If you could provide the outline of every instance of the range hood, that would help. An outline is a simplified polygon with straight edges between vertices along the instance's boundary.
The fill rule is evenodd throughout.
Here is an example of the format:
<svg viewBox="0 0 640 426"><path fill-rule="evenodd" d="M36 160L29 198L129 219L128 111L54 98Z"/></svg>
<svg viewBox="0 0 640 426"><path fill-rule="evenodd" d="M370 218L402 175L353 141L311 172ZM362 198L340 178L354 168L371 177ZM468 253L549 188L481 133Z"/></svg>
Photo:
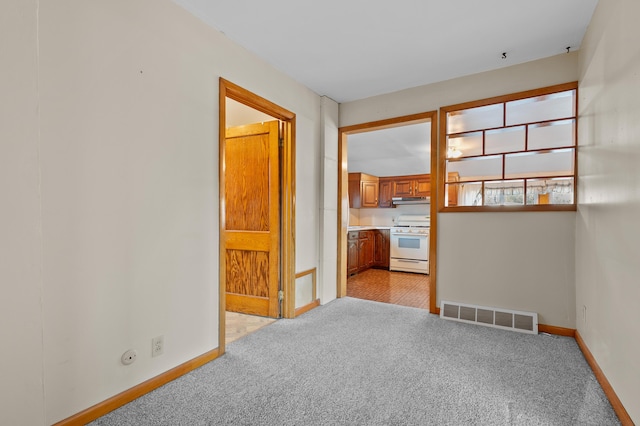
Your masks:
<svg viewBox="0 0 640 426"><path fill-rule="evenodd" d="M392 204L396 205L415 204L430 204L430 197L392 197Z"/></svg>

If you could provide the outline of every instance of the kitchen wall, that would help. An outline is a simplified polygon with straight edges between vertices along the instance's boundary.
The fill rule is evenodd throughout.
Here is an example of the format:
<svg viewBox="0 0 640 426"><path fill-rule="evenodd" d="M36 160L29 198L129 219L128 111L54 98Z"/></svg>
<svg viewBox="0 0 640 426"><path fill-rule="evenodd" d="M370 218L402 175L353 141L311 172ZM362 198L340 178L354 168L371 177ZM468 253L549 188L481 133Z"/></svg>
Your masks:
<svg viewBox="0 0 640 426"><path fill-rule="evenodd" d="M640 215L640 120L640 47L637 42L640 38L640 28L636 22L640 12L640 3L635 0L599 1L579 54L580 85L579 94L579 182L576 236L576 302L578 330L634 422L640 425L640 343L638 326L640 322L640 262L640 227L637 222Z"/></svg>
<svg viewBox="0 0 640 426"><path fill-rule="evenodd" d="M442 213L438 214L437 301L448 300L537 312L541 323L575 329L575 279L574 256L575 212L509 213L489 213ZM340 111L340 125L345 126L433 110L443 106L578 80L578 54L573 52L510 67L342 104Z"/></svg>
<svg viewBox="0 0 640 426"><path fill-rule="evenodd" d="M349 209L349 226L360 225L383 226L394 226L394 221L399 215L406 214L429 214L430 206L427 204L419 204L415 205L399 205L394 208L373 208Z"/></svg>
<svg viewBox="0 0 640 426"><path fill-rule="evenodd" d="M206 352L218 347L218 79L223 77L297 114L296 179L296 271L318 266L319 253L320 123L320 97L238 46L170 0L111 1L93 2L74 0L47 2L11 0L2 3L0 17L3 59L0 174L3 197L0 281L2 285L0 332L4 350L0 356L2 372L0 424L41 425L54 423ZM164 355L150 358L151 337L165 335ZM130 347L139 351L135 364L121 366L120 355Z"/></svg>

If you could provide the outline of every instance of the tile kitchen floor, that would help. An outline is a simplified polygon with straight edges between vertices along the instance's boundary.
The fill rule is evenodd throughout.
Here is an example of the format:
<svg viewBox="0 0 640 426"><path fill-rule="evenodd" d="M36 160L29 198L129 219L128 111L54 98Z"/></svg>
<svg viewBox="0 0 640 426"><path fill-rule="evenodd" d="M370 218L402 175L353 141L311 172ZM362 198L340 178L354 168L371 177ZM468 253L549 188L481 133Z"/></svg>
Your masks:
<svg viewBox="0 0 640 426"><path fill-rule="evenodd" d="M429 276L422 274L399 272L377 269L370 269L348 278L347 283L347 296L357 298L425 309L429 309Z"/></svg>

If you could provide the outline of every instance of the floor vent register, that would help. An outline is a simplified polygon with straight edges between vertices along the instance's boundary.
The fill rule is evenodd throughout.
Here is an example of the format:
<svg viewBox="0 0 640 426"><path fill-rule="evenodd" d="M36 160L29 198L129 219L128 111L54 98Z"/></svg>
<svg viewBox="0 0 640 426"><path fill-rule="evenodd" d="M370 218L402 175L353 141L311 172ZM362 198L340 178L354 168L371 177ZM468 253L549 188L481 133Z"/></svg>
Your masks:
<svg viewBox="0 0 640 426"><path fill-rule="evenodd" d="M445 319L487 326L497 328L532 334L538 334L538 317L537 313L528 312L458 303L457 302L441 301L440 317Z"/></svg>

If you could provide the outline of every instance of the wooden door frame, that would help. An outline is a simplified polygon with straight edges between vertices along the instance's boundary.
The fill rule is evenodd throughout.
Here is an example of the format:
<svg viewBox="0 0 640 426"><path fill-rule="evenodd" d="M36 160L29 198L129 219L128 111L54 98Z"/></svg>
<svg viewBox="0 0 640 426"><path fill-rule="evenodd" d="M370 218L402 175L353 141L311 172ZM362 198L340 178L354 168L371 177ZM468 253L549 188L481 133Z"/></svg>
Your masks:
<svg viewBox="0 0 640 426"><path fill-rule="evenodd" d="M440 177L438 173L438 111L427 112L353 125L339 128L338 153L338 163L340 167L338 171L338 256L337 297L346 297L347 265L347 231L349 210L348 187L347 140L347 135L425 122L431 122L431 148L430 163L432 180L431 181L430 225L429 264L430 281L429 298L429 313L439 314L436 304L437 214L437 203Z"/></svg>
<svg viewBox="0 0 640 426"><path fill-rule="evenodd" d="M295 140L296 118L295 114L221 77L219 81L219 212L219 343L220 354L225 353L226 272L225 257L225 249L221 244L224 226L225 180L223 165L226 130L226 99L229 98L268 115L283 122L284 131L282 136L283 140L280 185L280 214L281 218L280 235L280 278L282 285L283 297L281 314L285 318L293 318L295 314Z"/></svg>

